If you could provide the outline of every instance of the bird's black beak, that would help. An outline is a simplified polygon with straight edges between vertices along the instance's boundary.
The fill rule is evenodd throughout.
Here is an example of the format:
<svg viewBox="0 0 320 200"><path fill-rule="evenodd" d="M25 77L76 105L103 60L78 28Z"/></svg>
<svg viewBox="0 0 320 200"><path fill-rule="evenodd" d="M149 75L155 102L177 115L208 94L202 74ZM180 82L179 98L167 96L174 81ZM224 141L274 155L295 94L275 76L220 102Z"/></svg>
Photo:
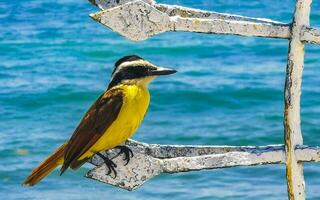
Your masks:
<svg viewBox="0 0 320 200"><path fill-rule="evenodd" d="M177 71L173 69L161 67L157 67L156 69L149 72L150 77L151 76L155 76L168 75L176 73Z"/></svg>

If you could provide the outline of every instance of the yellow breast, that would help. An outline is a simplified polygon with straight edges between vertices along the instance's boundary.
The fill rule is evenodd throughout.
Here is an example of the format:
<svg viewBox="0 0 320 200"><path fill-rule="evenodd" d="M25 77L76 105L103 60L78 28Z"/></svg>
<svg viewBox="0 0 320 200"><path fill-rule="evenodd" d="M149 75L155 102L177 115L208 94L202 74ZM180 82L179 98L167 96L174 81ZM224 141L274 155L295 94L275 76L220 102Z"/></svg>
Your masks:
<svg viewBox="0 0 320 200"><path fill-rule="evenodd" d="M106 131L103 135L89 151L94 153L113 148L119 145L124 142L133 135L133 133L137 130L141 123L147 110L149 103L150 98L148 90L146 87L139 85L121 85L117 87L123 89L124 94L123 103L120 111L117 118ZM81 157L87 157L88 155Z"/></svg>

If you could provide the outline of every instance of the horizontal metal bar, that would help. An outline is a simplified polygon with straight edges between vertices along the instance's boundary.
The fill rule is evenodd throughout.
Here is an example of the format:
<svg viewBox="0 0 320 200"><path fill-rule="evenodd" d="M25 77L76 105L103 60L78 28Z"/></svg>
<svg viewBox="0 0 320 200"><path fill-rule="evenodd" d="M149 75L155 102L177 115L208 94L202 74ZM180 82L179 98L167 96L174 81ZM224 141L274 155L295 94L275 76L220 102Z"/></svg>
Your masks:
<svg viewBox="0 0 320 200"><path fill-rule="evenodd" d="M201 18L185 17L187 15L179 16L169 16L166 12L162 12L152 5L151 5L140 0L138 0L98 12L90 15L94 20L104 25L109 27L113 30L130 39L135 41L144 40L152 36L163 32L172 31L184 31L205 33L226 34L232 34L246 36L252 36L278 38L289 38L290 34L289 25L264 19L242 17L225 14L212 13L209 15L201 14ZM188 16L194 16L194 14L189 14Z"/></svg>
<svg viewBox="0 0 320 200"><path fill-rule="evenodd" d="M301 33L300 38L301 41L310 43L315 44L320 44L320 29L318 29L310 27L305 27L305 25L302 29Z"/></svg>
<svg viewBox="0 0 320 200"><path fill-rule="evenodd" d="M284 145L257 146L234 146L200 145L170 145L150 144L144 143L129 139L126 143L127 147L138 149L138 151L142 153L153 157L162 159L166 158L185 157L189 157L206 155L217 154L222 154L232 152L255 152L260 153L272 150L277 151L284 151Z"/></svg>
<svg viewBox="0 0 320 200"><path fill-rule="evenodd" d="M261 150L258 146L256 150L251 149L250 151L238 152L237 151L220 154L213 155L209 155L190 157L181 157L165 159L163 161L163 172L172 173L201 170L206 169L211 169L231 167L242 166L248 166L261 165L274 164L285 163L285 156L284 147L282 150L268 146L269 150L265 151ZM320 149L318 148L305 147L302 149L296 149L297 160L301 162L320 162L320 155L319 157Z"/></svg>
<svg viewBox="0 0 320 200"><path fill-rule="evenodd" d="M245 21L231 20L209 19L187 18L176 17L172 17L173 25L171 31L183 31L203 33L216 34L228 34L246 36L266 37L271 38L286 38L286 39L290 37L290 29L289 25L276 25L272 23L249 22Z"/></svg>
<svg viewBox="0 0 320 200"><path fill-rule="evenodd" d="M113 160L117 165L117 177L107 176L108 168L103 164L103 160L97 156L91 159L90 163L94 164L96 167L88 172L86 176L88 177L129 190L135 189L140 186L149 179L161 173L175 173L208 169L224 168L229 167L259 165L285 163L285 151L283 145L253 146L207 146L185 145L163 145L142 143L131 140L125 144L133 151L134 156L131 159L128 165L123 165L125 164L122 158L118 157ZM295 151L297 159L302 162L320 162L320 147L297 146ZM104 153L104 154L111 157L116 154L115 149Z"/></svg>
<svg viewBox="0 0 320 200"><path fill-rule="evenodd" d="M157 4L152 0L128 0L114 1L92 0L90 1L104 11L95 13L90 15L94 20L108 27L131 40L137 41L144 40L160 33L171 31L198 32L198 33L219 34L262 37L269 38L274 38L289 39L291 36L290 30L291 24L282 23L268 19L247 17L243 16L224 13L212 12L172 5L161 4ZM320 44L320 30L309 27L304 27L301 37L301 40L309 43Z"/></svg>
<svg viewBox="0 0 320 200"><path fill-rule="evenodd" d="M147 155L157 158L162 159L167 158L186 157L190 157L206 155L219 154L223 154L233 152L248 152L252 153L259 154L266 152L284 152L284 145L280 144L271 145L263 146L229 146L225 145L221 146L215 145L169 145L151 144L143 143L130 139L124 144L129 147L136 149L140 152ZM300 145L296 147L296 153L299 154L298 157L302 162L307 162L311 161L320 162L320 153L318 154L316 153L320 152L320 147L312 147L304 145ZM309 152L307 157L306 151Z"/></svg>
<svg viewBox="0 0 320 200"><path fill-rule="evenodd" d="M140 0L154 7L161 12L165 13L169 16L174 17L174 16L178 16L186 18L196 18L209 19L232 20L245 21L252 22L271 23L281 25L285 25L285 23L283 23L264 18L258 18L246 17L244 16L225 13L221 13L212 11L207 11L180 6L176 5L158 4L153 0ZM89 0L92 4L98 7L102 10L104 10L108 9L128 3L136 1L137 0L107 0L109 1L103 0Z"/></svg>

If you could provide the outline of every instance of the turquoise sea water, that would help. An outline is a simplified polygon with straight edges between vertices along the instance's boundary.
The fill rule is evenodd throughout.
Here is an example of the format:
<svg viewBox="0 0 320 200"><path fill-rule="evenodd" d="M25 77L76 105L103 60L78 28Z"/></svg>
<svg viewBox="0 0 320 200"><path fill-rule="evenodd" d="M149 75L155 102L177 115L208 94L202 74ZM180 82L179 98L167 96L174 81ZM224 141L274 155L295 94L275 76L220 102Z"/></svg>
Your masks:
<svg viewBox="0 0 320 200"><path fill-rule="evenodd" d="M187 33L168 33L159 35L147 41L136 43L127 40L91 20L87 14L99 10L86 1L64 0L47 0L17 1L1 0L0 5L0 181L0 199L156 199L286 199L285 167L281 165L243 167L168 175L162 175L153 179L134 192L129 192L83 178L84 174L90 166L85 166L77 171L69 171L59 178L57 170L35 188L24 188L19 185L31 169L68 138L89 106L105 88L109 79L113 63L119 58L128 54L137 54L157 64L176 68L180 72L172 76L157 79L150 87L152 99L148 114L134 139L150 143L174 144L247 145L262 145L283 143L282 111L283 107L283 91L287 49L288 43L284 40L195 34ZM320 145L320 67L320 48L309 44L306 49L306 63L304 73L302 101L302 126L305 145ZM294 0L273 1L269 0L256 1L220 0L165 0L160 2L256 17L265 17L285 22L290 22L294 6ZM320 164L305 164L306 188L308 199L320 199ZM314 0L311 20L312 24L320 26L320 2Z"/></svg>

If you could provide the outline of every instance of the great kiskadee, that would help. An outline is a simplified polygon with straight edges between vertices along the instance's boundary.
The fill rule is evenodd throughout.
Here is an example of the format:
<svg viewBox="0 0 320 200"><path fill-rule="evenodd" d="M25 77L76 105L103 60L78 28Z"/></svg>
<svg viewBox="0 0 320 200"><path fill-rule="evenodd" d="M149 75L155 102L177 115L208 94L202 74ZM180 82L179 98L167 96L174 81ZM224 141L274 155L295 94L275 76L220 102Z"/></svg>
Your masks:
<svg viewBox="0 0 320 200"><path fill-rule="evenodd" d="M134 134L140 125L148 108L150 98L148 88L149 82L158 76L172 74L177 71L167 68L159 67L135 55L123 57L116 62L112 75L111 80L106 91L99 97L86 113L82 119L69 140L63 144L52 154L35 168L27 178L23 185L32 186L36 184L56 168L57 166L62 165L60 174L63 174L68 168L77 169L89 159L96 154L102 157L109 168L109 174L112 170L116 174L115 168L117 166L108 158L99 153L99 152L117 147L120 149L120 153L124 153L125 157L128 163L132 152L128 147L118 145L123 143Z"/></svg>

